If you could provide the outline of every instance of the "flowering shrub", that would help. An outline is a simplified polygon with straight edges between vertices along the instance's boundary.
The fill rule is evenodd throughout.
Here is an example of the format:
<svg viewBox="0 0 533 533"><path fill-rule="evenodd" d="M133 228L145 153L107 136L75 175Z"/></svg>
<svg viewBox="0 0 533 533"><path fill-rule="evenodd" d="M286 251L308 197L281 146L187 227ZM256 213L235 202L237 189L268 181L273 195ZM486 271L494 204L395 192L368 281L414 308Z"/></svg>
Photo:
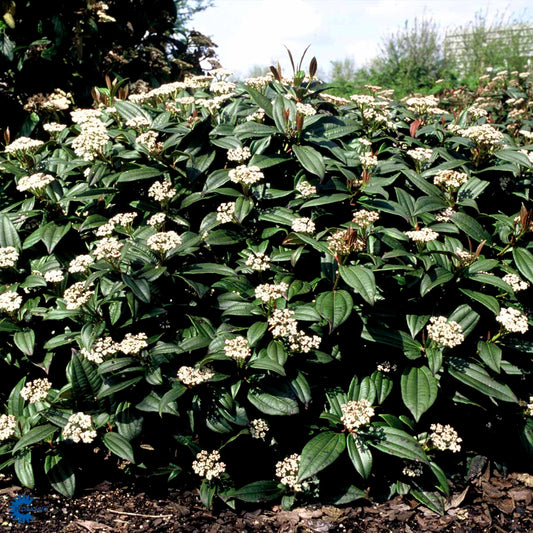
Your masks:
<svg viewBox="0 0 533 533"><path fill-rule="evenodd" d="M4 386L1 391L0 448L3 469L13 468L23 486L32 488L41 468L55 490L71 496L92 465L115 458L117 470L194 479L207 506L216 495L229 504L280 498L287 508L298 498L344 503L387 489L389 494L408 493L439 513L449 492L447 477L461 472L467 459L481 453L505 463L522 460L533 451L532 395L528 383L532 354L530 284L533 280L533 218L530 206L533 123L526 115L506 114L505 94L531 102L531 78L519 77L491 88L491 101L412 99L400 103L376 87L347 99L329 96L318 81L299 72L288 81L274 68L275 76L230 83L225 72L187 79L103 108L74 111L70 126L51 132L49 142L16 139L1 155L2 209L0 216L0 336ZM488 112L471 113L474 104Z"/></svg>

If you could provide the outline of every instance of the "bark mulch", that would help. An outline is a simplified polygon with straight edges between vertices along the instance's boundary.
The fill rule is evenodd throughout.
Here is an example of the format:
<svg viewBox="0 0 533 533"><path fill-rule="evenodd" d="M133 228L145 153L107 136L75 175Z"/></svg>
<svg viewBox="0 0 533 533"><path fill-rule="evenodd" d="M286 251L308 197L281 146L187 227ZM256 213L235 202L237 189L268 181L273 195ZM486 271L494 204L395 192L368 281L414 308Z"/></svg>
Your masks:
<svg viewBox="0 0 533 533"><path fill-rule="evenodd" d="M0 532L76 533L151 532L240 532L307 532L311 533L346 532L378 533L385 532L452 532L456 533L491 532L533 532L533 475L516 473L505 476L487 470L463 487L455 487L446 507L444 517L426 509L409 497L397 497L385 503L378 504L367 501L351 506L338 507L323 505L313 505L286 511L278 506L259 506L233 511L229 508L217 507L213 510L206 510L200 502L197 491L170 489L163 497L121 484L106 482L89 489L74 499L65 498L56 494L29 494L34 497L33 506L44 509L33 513L33 520L27 524L21 524L12 518L9 511L10 502L15 496L30 493L7 479L0 481Z"/></svg>

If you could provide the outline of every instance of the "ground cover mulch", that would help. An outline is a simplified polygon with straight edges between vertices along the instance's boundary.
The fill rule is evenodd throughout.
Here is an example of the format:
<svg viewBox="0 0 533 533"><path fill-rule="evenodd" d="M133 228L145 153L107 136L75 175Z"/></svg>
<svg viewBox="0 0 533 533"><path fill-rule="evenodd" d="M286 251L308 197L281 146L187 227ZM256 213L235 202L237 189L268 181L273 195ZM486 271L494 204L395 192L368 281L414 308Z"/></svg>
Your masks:
<svg viewBox="0 0 533 533"><path fill-rule="evenodd" d="M311 505L287 511L278 506L258 505L235 511L221 505L210 511L202 507L197 490L169 489L158 495L157 489L143 490L142 485L106 482L85 490L77 498L69 499L53 493L42 494L32 491L34 507L46 509L33 513L33 520L27 524L22 524L12 518L9 511L9 504L15 496L30 493L16 485L10 477L0 481L0 531L52 533L105 533L138 531L149 532L317 532L362 532L366 533L397 532L447 532L462 533L485 532L533 532L533 476L525 473L515 473L504 476L487 467L480 475L461 486L453 486L453 493L446 506L446 514L441 516L423 507L410 497L398 497L381 504L361 500L350 506Z"/></svg>

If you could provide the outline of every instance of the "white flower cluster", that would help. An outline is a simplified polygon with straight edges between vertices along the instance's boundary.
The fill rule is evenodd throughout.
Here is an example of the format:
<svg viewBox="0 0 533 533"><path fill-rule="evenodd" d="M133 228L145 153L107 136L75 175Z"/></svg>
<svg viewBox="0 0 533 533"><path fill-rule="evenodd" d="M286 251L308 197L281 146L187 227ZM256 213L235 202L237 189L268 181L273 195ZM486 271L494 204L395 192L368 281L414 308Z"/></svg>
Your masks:
<svg viewBox="0 0 533 533"><path fill-rule="evenodd" d="M280 480L281 483L296 492L303 492L303 485L298 480L298 473L301 460L301 456L298 454L293 454L276 463L276 475Z"/></svg>
<svg viewBox="0 0 533 533"><path fill-rule="evenodd" d="M375 105L376 101L375 97L371 95L361 94L355 94L350 96L350 100L351 100L360 106L373 105Z"/></svg>
<svg viewBox="0 0 533 533"><path fill-rule="evenodd" d="M220 461L221 457L219 451L213 450L210 454L207 450L203 450L196 455L196 459L192 464L193 471L199 476L208 480L219 478L221 474L225 472L226 468L225 463Z"/></svg>
<svg viewBox="0 0 533 533"><path fill-rule="evenodd" d="M121 256L121 248L123 247L123 243L119 241L116 237L105 237L97 241L96 241L93 253L97 260L106 259L104 260L115 259L119 259Z"/></svg>
<svg viewBox="0 0 533 533"><path fill-rule="evenodd" d="M86 115L80 115L79 119L80 129L80 133L72 143L72 147L76 155L86 161L91 161L101 154L109 139L109 135L105 123L96 117L85 119ZM95 110L79 110L82 111L97 111ZM99 110L96 114L100 115ZM73 112L72 115L77 112ZM73 121L75 121L73 115Z"/></svg>
<svg viewBox="0 0 533 533"><path fill-rule="evenodd" d="M433 114L432 110L438 107L439 101L436 97L432 95L426 96L411 97L406 99L405 102L408 110L418 113L425 113L429 112Z"/></svg>
<svg viewBox="0 0 533 533"><path fill-rule="evenodd" d="M319 96L327 102L337 105L343 106L349 104L350 102L348 99L326 93L321 93Z"/></svg>
<svg viewBox="0 0 533 533"><path fill-rule="evenodd" d="M454 253L459 260L460 263L464 265L472 262L476 259L475 254L469 251L464 250L460 249L462 248L456 247Z"/></svg>
<svg viewBox="0 0 533 533"><path fill-rule="evenodd" d="M58 133L64 130L67 126L64 124L59 123L55 122L49 122L51 123L47 123L43 124L43 129L49 133Z"/></svg>
<svg viewBox="0 0 533 533"><path fill-rule="evenodd" d="M356 224L358 227L363 228L368 227L379 219L379 214L378 212L362 209L353 213L353 217L352 222Z"/></svg>
<svg viewBox="0 0 533 533"><path fill-rule="evenodd" d="M38 148L44 144L44 142L36 139L32 139L27 137L20 137L5 147L5 152L9 154L10 153L16 154L19 153L31 153L35 152Z"/></svg>
<svg viewBox="0 0 533 533"><path fill-rule="evenodd" d="M81 281L75 283L64 292L63 297L66 303L67 303L66 308L70 310L77 309L86 304L94 293L95 292L85 287L85 282Z"/></svg>
<svg viewBox="0 0 533 533"><path fill-rule="evenodd" d="M311 234L315 232L316 228L315 224L310 218L306 217L301 217L293 220L291 224L291 229L295 232L303 233L307 233Z"/></svg>
<svg viewBox="0 0 533 533"><path fill-rule="evenodd" d="M267 422L263 419L255 419L250 421L250 434L252 438L264 440L270 428L269 427Z"/></svg>
<svg viewBox="0 0 533 533"><path fill-rule="evenodd" d="M273 337L288 337L292 335L296 335L298 332L297 328L298 326L297 321L292 316L296 313L291 309L274 309L272 316L268 320Z"/></svg>
<svg viewBox="0 0 533 533"><path fill-rule="evenodd" d="M224 202L217 207L217 211L216 220L221 223L230 223L234 221L234 217L236 202Z"/></svg>
<svg viewBox="0 0 533 533"><path fill-rule="evenodd" d="M345 427L350 431L355 431L360 427L369 424L371 419L374 415L374 410L371 406L371 403L365 398L357 401L353 400L349 401L345 404L341 404L341 410L343 414L341 420Z"/></svg>
<svg viewBox="0 0 533 533"><path fill-rule="evenodd" d="M309 104L305 104L301 102L297 102L296 105L296 112L304 116L312 116L316 114L316 110L313 106Z"/></svg>
<svg viewBox="0 0 533 533"><path fill-rule="evenodd" d="M318 349L321 342L321 338L317 335L310 336L306 335L304 331L300 330L293 334L289 335L288 340L290 349L295 352L308 353L314 349Z"/></svg>
<svg viewBox="0 0 533 533"><path fill-rule="evenodd" d="M96 364L101 364L107 356L116 354L120 349L120 344L115 342L111 337L105 337L95 340L91 349L82 348L80 352L83 357Z"/></svg>
<svg viewBox="0 0 533 533"><path fill-rule="evenodd" d="M390 361L383 361L377 365L376 370L385 374L390 373L396 371L397 367L396 363L392 365Z"/></svg>
<svg viewBox="0 0 533 533"><path fill-rule="evenodd" d="M0 311L13 312L19 309L22 303L22 297L14 291L8 291L0 294Z"/></svg>
<svg viewBox="0 0 533 533"><path fill-rule="evenodd" d="M482 124L459 130L458 133L464 137L468 138L480 145L490 148L495 148L503 144L504 138L503 133L502 133L489 124Z"/></svg>
<svg viewBox="0 0 533 533"><path fill-rule="evenodd" d="M31 192L35 193L40 191L52 182L53 182L55 178L49 174L41 173L37 173L32 175L28 176L21 177L18 181L16 188L22 192L29 190Z"/></svg>
<svg viewBox="0 0 533 533"><path fill-rule="evenodd" d="M102 114L101 110L95 109L78 109L70 113L72 121L77 124L81 124L95 120L99 120Z"/></svg>
<svg viewBox="0 0 533 533"><path fill-rule="evenodd" d="M64 91L58 88L56 88L51 94L47 95L46 100L42 104L42 109L47 111L54 112L67 110L71 104L71 94Z"/></svg>
<svg viewBox="0 0 533 533"><path fill-rule="evenodd" d="M261 271L265 271L270 269L270 261L271 261L270 257L262 252L253 252L248 255L246 260L245 265L252 268L252 270Z"/></svg>
<svg viewBox="0 0 533 533"><path fill-rule="evenodd" d="M414 160L421 163L425 163L431 159L433 152L433 150L429 148L418 147L414 149L407 150L407 154Z"/></svg>
<svg viewBox="0 0 533 533"><path fill-rule="evenodd" d="M137 213L133 212L127 212L125 213L119 213L113 216L109 221L110 224L125 227L131 226L134 220L137 216Z"/></svg>
<svg viewBox="0 0 533 533"><path fill-rule="evenodd" d="M168 231L164 232L159 232L151 236L147 239L147 243L149 247L153 250L158 252L165 253L175 248L181 244L182 240L180 236L174 231Z"/></svg>
<svg viewBox="0 0 533 533"><path fill-rule="evenodd" d="M448 222L450 221L452 217L456 212L452 207L448 207L443 210L437 213L435 216L436 221L441 222Z"/></svg>
<svg viewBox="0 0 533 533"><path fill-rule="evenodd" d="M64 280L64 273L59 269L53 269L44 273L43 278L49 283L59 283Z"/></svg>
<svg viewBox="0 0 533 533"><path fill-rule="evenodd" d="M159 133L151 130L146 132L145 132L138 135L135 142L139 145L143 145L147 148L149 152L155 152L160 151L163 147L163 143L157 141Z"/></svg>
<svg viewBox="0 0 533 533"><path fill-rule="evenodd" d="M368 169L376 167L378 163L378 158L370 152L367 152L359 156L360 162L363 168Z"/></svg>
<svg viewBox="0 0 533 533"><path fill-rule="evenodd" d="M13 267L16 263L19 257L19 253L15 248L11 246L5 247L0 247L0 268Z"/></svg>
<svg viewBox="0 0 533 533"><path fill-rule="evenodd" d="M468 114L474 118L474 119L478 119L482 117L486 117L488 114L487 110L479 106L473 105L467 109Z"/></svg>
<svg viewBox="0 0 533 533"><path fill-rule="evenodd" d="M189 386L193 386L198 385L210 379L214 376L214 372L208 368L201 368L197 369L193 367L183 366L178 369L177 376L178 380L185 385Z"/></svg>
<svg viewBox="0 0 533 533"><path fill-rule="evenodd" d="M530 403L526 404L526 414L531 417L533 417L533 396L530 396L529 398L529 402Z"/></svg>
<svg viewBox="0 0 533 533"><path fill-rule="evenodd" d="M302 181L296 185L296 190L301 196L305 197L309 197L314 195L317 191L316 187L312 185L307 181L304 180Z"/></svg>
<svg viewBox="0 0 533 533"><path fill-rule="evenodd" d="M231 339L226 339L225 342L224 351L226 356L233 359L238 361L242 361L247 358L251 356L251 351L248 340L242 336L238 336Z"/></svg>
<svg viewBox="0 0 533 533"><path fill-rule="evenodd" d="M26 384L20 391L20 396L31 404L37 403L43 401L48 397L48 393L52 386L51 382L45 378L38 378Z"/></svg>
<svg viewBox="0 0 533 533"><path fill-rule="evenodd" d="M436 448L442 451L449 450L455 453L460 451L462 439L458 437L457 432L449 425L443 425L439 424L432 424L430 428L432 432L430 435L430 439Z"/></svg>
<svg viewBox="0 0 533 533"><path fill-rule="evenodd" d="M264 284L258 285L255 289L255 297L267 303L271 300L275 300L285 296L287 292L289 287L287 283L282 282L278 284Z"/></svg>
<svg viewBox="0 0 533 533"><path fill-rule="evenodd" d="M252 113L246 116L246 121L256 121L260 122L264 120L265 114L265 110L259 107L258 111Z"/></svg>
<svg viewBox="0 0 533 533"><path fill-rule="evenodd" d="M405 466L402 471L402 474L409 477L418 477L422 476L423 472L423 468L421 464L417 463L412 463L412 464Z"/></svg>
<svg viewBox="0 0 533 533"><path fill-rule="evenodd" d="M328 236L327 240L329 249L333 254L343 256L348 255L354 251L362 251L365 247L365 243L361 240L357 238L354 238L354 233L347 230L338 230L332 235Z"/></svg>
<svg viewBox="0 0 533 533"><path fill-rule="evenodd" d="M140 129L147 128L150 126L150 122L146 117L142 116L134 116L127 120L125 124L126 126L127 127L135 129Z"/></svg>
<svg viewBox="0 0 533 533"><path fill-rule="evenodd" d="M147 224L150 226L155 228L160 226L164 223L166 218L166 214L162 212L160 212L153 215L147 220Z"/></svg>
<svg viewBox="0 0 533 533"><path fill-rule="evenodd" d="M465 183L468 181L468 176L466 173L460 172L453 170L441 170L435 175L434 180L434 184L444 190L450 192L456 191L458 189Z"/></svg>
<svg viewBox="0 0 533 533"><path fill-rule="evenodd" d="M251 158L251 150L247 147L239 148L229 149L227 153L227 157L228 161L232 161L242 163L246 161Z"/></svg>
<svg viewBox="0 0 533 533"><path fill-rule="evenodd" d="M263 76L251 77L245 78L244 83L249 86L257 89L261 89L270 83L273 79L273 75L269 72L267 75Z"/></svg>
<svg viewBox="0 0 533 533"><path fill-rule="evenodd" d="M85 254L86 255L80 255L76 257L70 261L68 269L69 273L80 273L85 272L88 268L95 260L89 255Z"/></svg>
<svg viewBox="0 0 533 533"><path fill-rule="evenodd" d="M240 183L247 186L252 185L264 179L264 175L259 167L253 165L249 167L245 165L240 165L235 168L230 170L228 175L231 181L235 183Z"/></svg>
<svg viewBox="0 0 533 533"><path fill-rule="evenodd" d="M520 291L527 290L530 285L529 282L522 280L517 274L508 273L501 279L505 282L512 286L514 292L518 292Z"/></svg>
<svg viewBox="0 0 533 533"><path fill-rule="evenodd" d="M219 81L213 81L210 86L210 90L216 94L228 95L232 93L236 89L236 84L232 82L228 81L221 80Z"/></svg>
<svg viewBox="0 0 533 533"><path fill-rule="evenodd" d="M444 347L452 348L460 344L464 341L464 337L462 327L456 321L450 321L444 316L430 317L430 323L427 327L428 337L438 345Z"/></svg>
<svg viewBox="0 0 533 533"><path fill-rule="evenodd" d="M526 333L529 328L527 316L521 313L518 309L512 308L502 308L499 313L496 317L496 320L508 331L514 333Z"/></svg>
<svg viewBox="0 0 533 533"><path fill-rule="evenodd" d="M167 179L163 181L158 181L151 185L148 192L148 196L153 198L157 201L162 202L172 199L176 193L176 189L172 185L171 181Z"/></svg>
<svg viewBox="0 0 533 533"><path fill-rule="evenodd" d="M71 415L68 420L62 431L62 435L64 439L69 439L76 443L82 442L85 443L91 443L97 436L96 430L92 429L92 419L90 415L85 414L82 412L78 412Z"/></svg>
<svg viewBox="0 0 533 533"><path fill-rule="evenodd" d="M434 240L438 238L439 234L427 227L425 227L419 230L407 231L405 233L409 238L415 242L429 242Z"/></svg>
<svg viewBox="0 0 533 533"><path fill-rule="evenodd" d="M12 436L15 432L16 424L16 420L14 416L10 415L2 414L0 417L0 441L6 440Z"/></svg>
<svg viewBox="0 0 533 533"><path fill-rule="evenodd" d="M140 351L148 346L147 339L147 335L141 332L135 335L130 333L126 334L119 346L119 350L123 353L127 355L134 355L139 353Z"/></svg>

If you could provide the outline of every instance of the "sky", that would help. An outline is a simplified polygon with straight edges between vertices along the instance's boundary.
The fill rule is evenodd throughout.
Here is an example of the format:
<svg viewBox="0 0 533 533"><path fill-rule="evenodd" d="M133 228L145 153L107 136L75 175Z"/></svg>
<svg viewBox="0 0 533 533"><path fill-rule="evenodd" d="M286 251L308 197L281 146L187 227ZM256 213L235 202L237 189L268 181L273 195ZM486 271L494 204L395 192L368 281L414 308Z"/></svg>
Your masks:
<svg viewBox="0 0 533 533"><path fill-rule="evenodd" d="M317 58L320 74L327 76L331 68L331 61L351 57L359 68L377 55L382 38L401 29L407 20L430 18L439 24L441 31L467 24L474 19L476 13L484 13L489 21L513 14L519 17L521 21L533 23L533 2L526 0L499 1L495 0L214 0L214 6L195 15L188 27L209 36L218 45L217 54L223 66L241 76L246 76L254 65L267 66L278 62L290 73L288 58L284 45L288 47L297 61L307 46L311 45L303 61L306 68L313 55Z"/></svg>

